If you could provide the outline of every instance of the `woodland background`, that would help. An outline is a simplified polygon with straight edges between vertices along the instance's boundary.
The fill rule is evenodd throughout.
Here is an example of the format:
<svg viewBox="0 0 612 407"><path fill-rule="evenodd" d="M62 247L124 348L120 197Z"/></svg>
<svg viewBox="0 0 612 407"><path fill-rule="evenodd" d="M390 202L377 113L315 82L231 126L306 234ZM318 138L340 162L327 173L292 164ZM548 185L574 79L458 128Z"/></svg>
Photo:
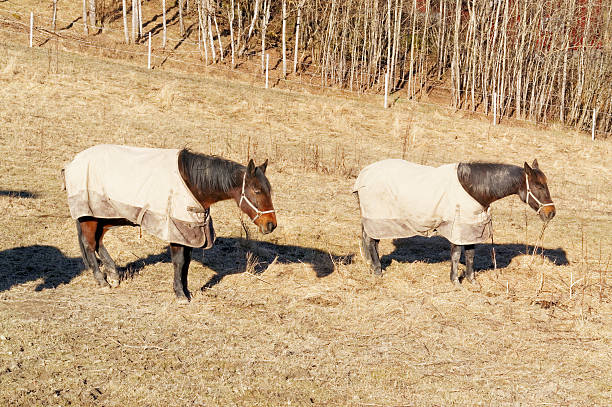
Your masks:
<svg viewBox="0 0 612 407"><path fill-rule="evenodd" d="M175 55L186 42L198 43L197 57L206 65L212 64L252 71L265 70L265 55L270 53L273 68L280 79L308 76L310 82L360 92L384 92L387 74L391 94L399 92L411 99L421 100L431 95L436 102L489 115L495 104L497 115L538 122L558 121L570 126L605 134L612 132L612 4L602 0L562 0L546 1L514 0L193 0L79 0L75 1L49 0L30 10L47 15L41 33L50 28L60 37L67 27L56 22L56 15L77 16L68 27L95 36L103 33L117 42L144 44L151 32L155 50L173 49ZM167 32L172 28L178 37L170 45ZM15 2L8 0L1 7L9 7ZM261 66L246 63L260 59Z"/></svg>

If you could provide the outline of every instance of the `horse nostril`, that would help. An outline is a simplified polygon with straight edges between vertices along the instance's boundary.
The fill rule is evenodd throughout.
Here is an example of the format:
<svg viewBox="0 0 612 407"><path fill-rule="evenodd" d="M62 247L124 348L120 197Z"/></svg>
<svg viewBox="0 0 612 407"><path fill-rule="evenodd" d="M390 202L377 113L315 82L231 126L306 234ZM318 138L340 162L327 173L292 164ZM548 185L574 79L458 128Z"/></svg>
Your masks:
<svg viewBox="0 0 612 407"><path fill-rule="evenodd" d="M550 211L548 215L548 219L550 220L553 219L556 213L556 211L552 210L554 211Z"/></svg>
<svg viewBox="0 0 612 407"><path fill-rule="evenodd" d="M267 228L269 232L271 232L276 228L276 224L270 221L270 222L267 223Z"/></svg>

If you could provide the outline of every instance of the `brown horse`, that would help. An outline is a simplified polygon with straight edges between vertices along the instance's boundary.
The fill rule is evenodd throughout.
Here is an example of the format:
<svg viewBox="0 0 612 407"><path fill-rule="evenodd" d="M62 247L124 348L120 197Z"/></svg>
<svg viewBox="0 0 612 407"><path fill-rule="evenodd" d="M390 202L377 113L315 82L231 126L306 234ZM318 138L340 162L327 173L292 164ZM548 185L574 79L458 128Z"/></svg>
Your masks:
<svg viewBox="0 0 612 407"><path fill-rule="evenodd" d="M364 168L357 179L354 190L360 204L362 219L362 237L360 243L362 255L374 274L382 274L378 245L381 238L403 238L418 235L429 236L437 233L447 238L451 246L451 265L450 280L458 285L458 265L462 248L465 248L466 269L463 277L470 282L474 282L474 243L482 243L491 238L491 219L487 209L494 201L515 194L536 211L542 221L549 222L555 215L555 207L551 199L547 184L547 179L535 159L531 167L525 162L523 167L511 165L490 163L462 163L434 168L409 163L402 160L385 160ZM441 180L421 174L443 174L445 179ZM388 179L399 179L395 184L389 183ZM380 200L398 201L389 204ZM398 169L399 174L393 174L394 169ZM449 192L449 188L460 191ZM442 211L441 207L450 209ZM403 216L392 216L399 213ZM426 200L433 196L434 200Z"/></svg>
<svg viewBox="0 0 612 407"><path fill-rule="evenodd" d="M271 186L265 175L267 161L256 167L252 159L246 166L218 157L194 153L185 149L179 150L144 149L131 147L102 145L93 147L79 154L65 169L65 179L71 213L76 222L82 257L86 267L92 269L95 280L101 286L118 286L120 278L116 265L103 244L103 236L113 226L139 226L151 233L169 242L171 258L174 268L174 291L179 302L188 302L191 296L187 288L188 269L193 247L211 248L215 238L209 208L213 203L232 198L241 210L250 217L264 235L271 232L277 227L275 212L271 198ZM96 253L104 267L103 274ZM156 157L163 157L158 162ZM191 202L193 206L185 206Z"/></svg>

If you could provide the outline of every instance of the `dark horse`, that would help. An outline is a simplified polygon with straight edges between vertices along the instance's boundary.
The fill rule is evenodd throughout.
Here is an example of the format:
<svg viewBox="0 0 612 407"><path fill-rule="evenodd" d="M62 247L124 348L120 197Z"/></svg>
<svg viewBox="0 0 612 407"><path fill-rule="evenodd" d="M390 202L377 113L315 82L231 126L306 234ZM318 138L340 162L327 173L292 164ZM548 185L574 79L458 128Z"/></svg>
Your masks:
<svg viewBox="0 0 612 407"><path fill-rule="evenodd" d="M271 233L277 226L275 212L271 198L271 186L265 175L268 160L256 167L252 159L246 166L219 157L200 154L183 149L178 154L178 173L201 208L189 208L188 210L205 214L207 227L210 221L209 209L212 204L222 200L233 199L241 210L257 225L263 234ZM100 286L118 286L120 278L115 264L102 242L104 235L113 226L136 226L141 222L119 217L114 218L90 216L84 216L77 219L77 231L83 260L87 268L91 268L95 279ZM179 302L189 302L190 296L187 286L188 267L191 260L192 247L182 244L170 242L170 252L174 270L174 291ZM207 235L208 248L214 240L214 230ZM101 271L96 253L104 267L104 275ZM139 221L144 216L140 214Z"/></svg>
<svg viewBox="0 0 612 407"><path fill-rule="evenodd" d="M555 207L551 199L547 184L546 176L539 168L537 160L534 160L531 167L525 162L523 168L512 165L479 162L458 164L456 174L461 187L486 210L495 201L513 194L517 194L521 200L533 208L539 216L543 222L549 222L555 215ZM450 280L457 285L459 281L457 270L462 248L465 248L466 269L463 277L470 282L474 282L474 273L473 266L475 249L474 244L459 245L451 242L451 263ZM382 273L378 250L379 239L372 238L366 233L362 219L362 236L361 245L363 258L370 266L372 271L377 275Z"/></svg>

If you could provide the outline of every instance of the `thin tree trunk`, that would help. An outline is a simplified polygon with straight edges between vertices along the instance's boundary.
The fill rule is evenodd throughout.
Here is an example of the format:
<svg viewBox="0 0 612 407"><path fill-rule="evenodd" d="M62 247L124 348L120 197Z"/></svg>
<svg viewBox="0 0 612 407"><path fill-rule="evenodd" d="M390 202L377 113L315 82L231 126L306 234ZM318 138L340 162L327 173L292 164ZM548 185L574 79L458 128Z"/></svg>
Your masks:
<svg viewBox="0 0 612 407"><path fill-rule="evenodd" d="M95 0L89 0L89 10L90 24L92 28L92 29L96 27L96 5Z"/></svg>
<svg viewBox="0 0 612 407"><path fill-rule="evenodd" d="M212 20L210 15L210 11L209 4L210 0L206 0L206 11L205 9L207 23L208 33L209 41L210 39L211 52L213 63L217 62L216 52L214 43L214 39L212 29Z"/></svg>
<svg viewBox="0 0 612 407"><path fill-rule="evenodd" d="M162 47L164 48L166 47L167 39L167 29L166 8L166 0L162 0L162 14L163 34L163 38Z"/></svg>
<svg viewBox="0 0 612 407"><path fill-rule="evenodd" d="M87 36L89 33L87 19L87 0L83 0L82 4L83 6L83 18L82 16L84 28L84 32Z"/></svg>
<svg viewBox="0 0 612 407"><path fill-rule="evenodd" d="M235 9L234 0L231 0L230 10L228 10L228 16L230 31L231 53L231 66L233 70L235 67L235 50L234 31L233 26L235 15Z"/></svg>
<svg viewBox="0 0 612 407"><path fill-rule="evenodd" d="M125 43L129 45L129 32L127 23L127 19L126 0L122 0L122 15L123 21L124 35Z"/></svg>
<svg viewBox="0 0 612 407"><path fill-rule="evenodd" d="M53 4L52 23L52 27L54 33L56 30L56 26L57 8L57 0L53 0Z"/></svg>
<svg viewBox="0 0 612 407"><path fill-rule="evenodd" d="M298 54L299 48L299 37L300 33L301 15L302 10L303 2L298 4L296 21L295 34L294 58L293 65L293 73L297 73Z"/></svg>
<svg viewBox="0 0 612 407"><path fill-rule="evenodd" d="M283 78L286 78L287 74L287 70L286 47L286 23L287 15L286 4L286 0L283 0L282 3L282 54L283 74Z"/></svg>
<svg viewBox="0 0 612 407"><path fill-rule="evenodd" d="M181 37L183 37L185 34L184 22L183 17L183 0L177 0L177 4L179 13L179 28Z"/></svg>
<svg viewBox="0 0 612 407"><path fill-rule="evenodd" d="M261 38L261 70L263 74L265 71L265 47L266 33L269 20L270 16L270 0L264 0L262 7L262 15Z"/></svg>
<svg viewBox="0 0 612 407"><path fill-rule="evenodd" d="M254 10L254 14L251 22L247 36L239 52L239 56L242 56L246 50L248 45L248 43L252 35L253 30L258 17L259 7L259 0L255 0Z"/></svg>
<svg viewBox="0 0 612 407"><path fill-rule="evenodd" d="M138 19L138 11L137 0L132 0L132 42L134 45L137 41Z"/></svg>
<svg viewBox="0 0 612 407"><path fill-rule="evenodd" d="M205 0L200 0L198 3L198 16L199 24L200 40L202 45L204 49L205 63L207 66L209 63L209 59L207 41L206 18L205 20L204 10L203 10L205 6L204 3Z"/></svg>
<svg viewBox="0 0 612 407"><path fill-rule="evenodd" d="M408 97L412 99L415 93L414 88L414 50L415 46L416 26L417 2L417 0L414 0L413 3L413 10L412 8L413 17L411 41L410 50L410 64L409 68L408 91Z"/></svg>
<svg viewBox="0 0 612 407"><path fill-rule="evenodd" d="M221 35L218 26L216 16L216 10L214 10L213 13L213 19L215 27L215 30L217 34L218 43L219 43L220 56L220 60L222 63L224 56L223 46L222 44Z"/></svg>
<svg viewBox="0 0 612 407"><path fill-rule="evenodd" d="M139 36L140 38L144 37L143 25L142 10L142 0L137 0L138 10L138 18Z"/></svg>

